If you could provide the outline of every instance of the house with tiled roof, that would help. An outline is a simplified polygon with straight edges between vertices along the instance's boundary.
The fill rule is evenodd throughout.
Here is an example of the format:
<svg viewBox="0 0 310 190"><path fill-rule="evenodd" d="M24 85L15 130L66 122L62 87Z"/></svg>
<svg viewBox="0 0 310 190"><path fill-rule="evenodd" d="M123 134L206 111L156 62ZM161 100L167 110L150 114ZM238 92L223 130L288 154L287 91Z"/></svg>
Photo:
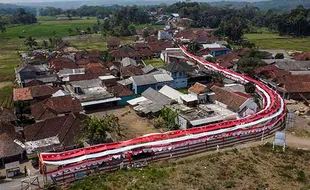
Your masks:
<svg viewBox="0 0 310 190"><path fill-rule="evenodd" d="M215 85L211 87L211 90L215 93L209 95L211 100L212 101L216 104L217 104L225 108L237 113L241 117L246 117L244 116L250 115L256 112L258 105L255 103L253 98L247 94L240 92L236 92L227 90L217 86Z"/></svg>
<svg viewBox="0 0 310 190"><path fill-rule="evenodd" d="M174 82L173 87L177 89L180 88L186 88L188 85L188 72L192 72L194 69L193 67L184 62L172 62L165 66L165 69L172 78L173 78Z"/></svg>
<svg viewBox="0 0 310 190"><path fill-rule="evenodd" d="M140 68L142 67L131 65L130 66L122 67L120 69L120 76L122 79L126 79L133 76L143 75L144 73L142 69Z"/></svg>
<svg viewBox="0 0 310 190"><path fill-rule="evenodd" d="M79 100L70 96L61 96L57 97L52 97L31 105L31 114L34 118L36 121L40 121L68 114L73 113L79 113L83 111L83 109Z"/></svg>
<svg viewBox="0 0 310 190"><path fill-rule="evenodd" d="M34 86L22 88L17 88L13 89L13 100L14 102L21 101L29 101L34 102L43 100L53 96L51 95L60 89L57 87L53 87L46 85L40 85L38 86Z"/></svg>
<svg viewBox="0 0 310 190"><path fill-rule="evenodd" d="M85 73L88 74L102 75L106 75L110 74L110 71L108 67L101 63L88 63L85 67Z"/></svg>
<svg viewBox="0 0 310 190"><path fill-rule="evenodd" d="M111 38L107 40L107 46L109 50L117 49L121 44L121 41L117 38Z"/></svg>
<svg viewBox="0 0 310 190"><path fill-rule="evenodd" d="M58 58L53 58L50 60L49 61L49 66L54 72L58 72L59 70L68 69L77 69L78 67L79 66L75 64L72 60L62 57L56 57Z"/></svg>
<svg viewBox="0 0 310 190"><path fill-rule="evenodd" d="M95 57L93 58L83 58L76 61L76 65L77 64L79 68L84 68L87 64L92 63L103 63L102 59Z"/></svg>
<svg viewBox="0 0 310 190"><path fill-rule="evenodd" d="M21 161L26 159L26 150L16 143L15 144L15 140L22 142L24 141L21 134L15 132L15 126L9 123L0 121L0 168L4 167L5 164L17 161Z"/></svg>
<svg viewBox="0 0 310 190"><path fill-rule="evenodd" d="M2 107L0 107L0 121L2 122L14 124L16 123L17 119L16 115L15 115L11 109L7 109Z"/></svg>
<svg viewBox="0 0 310 190"><path fill-rule="evenodd" d="M33 144L38 146L32 148L31 153L46 151L45 152L57 150L62 151L60 150L76 148L77 146L76 140L77 136L81 134L83 125L83 121L88 117L84 114L70 113L70 114L52 118L46 119L45 121L41 121L29 126L25 127L24 134L26 142L25 144Z"/></svg>
<svg viewBox="0 0 310 190"><path fill-rule="evenodd" d="M207 94L210 92L210 88L207 85L201 84L197 82L195 84L188 89L188 93L193 95L197 97L199 103L204 103L208 101L210 101Z"/></svg>
<svg viewBox="0 0 310 190"><path fill-rule="evenodd" d="M241 57L234 53L231 53L222 55L216 57L216 63L225 68L229 68L230 69L234 67L237 63Z"/></svg>
<svg viewBox="0 0 310 190"><path fill-rule="evenodd" d="M107 86L107 91L114 95L116 97L118 97L122 99L117 102L117 105L125 105L129 104L126 102L128 101L135 98L136 96L131 89L126 86L125 86L121 84L117 83L114 85Z"/></svg>

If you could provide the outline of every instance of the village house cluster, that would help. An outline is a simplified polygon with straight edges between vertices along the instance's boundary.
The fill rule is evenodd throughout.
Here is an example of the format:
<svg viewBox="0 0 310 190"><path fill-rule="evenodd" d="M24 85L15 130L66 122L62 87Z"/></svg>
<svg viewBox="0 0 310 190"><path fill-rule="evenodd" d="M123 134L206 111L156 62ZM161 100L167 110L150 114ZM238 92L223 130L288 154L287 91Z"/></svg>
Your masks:
<svg viewBox="0 0 310 190"><path fill-rule="evenodd" d="M181 129L185 129L248 116L260 109L261 102L252 94L247 93L244 86L224 77L219 81L214 80L214 74L184 54L176 44L186 44L194 41L200 44L202 48L196 53L203 59L215 56L217 64L228 69L237 69L237 62L250 50L246 48L232 50L227 47L227 42L212 35L212 30L205 28L189 29L185 27L177 27L178 24L186 25L191 21L185 18L180 18L178 14L171 14L164 30L156 30L150 27L136 31L140 39L130 44L122 45L121 40L115 37L107 39L108 55L99 50L79 50L66 43L60 44L54 51L36 50L29 52L21 53L21 63L15 70L18 87L13 90L13 100L15 104L15 111L0 109L0 159L0 167L4 167L5 163L26 159L26 155L42 152L65 150L79 147L74 139L78 134L88 113L108 109L117 109L128 105L139 117L149 119L156 118L164 107L178 112L177 123ZM288 99L308 99L310 95L309 80L309 55L299 53L292 57L282 50L263 50L272 54L269 60L262 60L269 65L254 69L255 76L280 92L282 96ZM160 59L164 66L154 66L144 61L151 59ZM18 120L21 118L29 120L30 125L20 126ZM284 53L284 59L275 59L275 53ZM145 38L141 36L145 30L151 35Z"/></svg>

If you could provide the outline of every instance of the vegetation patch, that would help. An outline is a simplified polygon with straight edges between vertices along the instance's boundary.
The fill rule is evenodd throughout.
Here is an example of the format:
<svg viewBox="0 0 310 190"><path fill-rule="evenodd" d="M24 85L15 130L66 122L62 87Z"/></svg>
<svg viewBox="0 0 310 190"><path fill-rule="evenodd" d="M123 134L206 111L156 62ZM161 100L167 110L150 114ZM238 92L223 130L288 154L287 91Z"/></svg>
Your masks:
<svg viewBox="0 0 310 190"><path fill-rule="evenodd" d="M155 67L160 67L165 66L165 62L163 61L159 58L153 58L155 59L150 59L144 60L145 64L154 66Z"/></svg>

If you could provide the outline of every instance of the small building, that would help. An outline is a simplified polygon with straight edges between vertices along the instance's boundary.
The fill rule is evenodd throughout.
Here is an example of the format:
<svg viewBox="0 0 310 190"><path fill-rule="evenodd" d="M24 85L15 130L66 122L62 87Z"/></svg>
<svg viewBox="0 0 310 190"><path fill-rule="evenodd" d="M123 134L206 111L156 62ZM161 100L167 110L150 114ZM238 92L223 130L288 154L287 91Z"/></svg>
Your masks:
<svg viewBox="0 0 310 190"><path fill-rule="evenodd" d="M117 102L117 105L122 106L129 104L126 102L130 100L131 100L137 97L136 96L127 86L122 85L118 83L114 84L116 85L109 86L107 87L107 91L114 95L114 96L122 99Z"/></svg>
<svg viewBox="0 0 310 190"><path fill-rule="evenodd" d="M71 97L72 96L60 96L58 97L52 97L44 100L35 104L31 105L31 114L34 118L36 121L40 121L48 119L53 118L67 114L74 113L78 113L83 112L83 109L79 100Z"/></svg>
<svg viewBox="0 0 310 190"><path fill-rule="evenodd" d="M210 92L210 88L209 90L208 86L201 84L197 82L195 84L188 89L189 94L193 95L197 97L199 103L205 103L211 100L208 99L208 93Z"/></svg>
<svg viewBox="0 0 310 190"><path fill-rule="evenodd" d="M42 65L37 65L23 64L16 68L15 67L16 80L20 87L24 87L26 82L24 81L28 80L32 80L37 78L41 78L45 76L48 76L50 73L49 69L46 66Z"/></svg>
<svg viewBox="0 0 310 190"><path fill-rule="evenodd" d="M228 54L232 51L230 49L225 47L220 47L222 48L207 48L210 50L210 54L215 57L222 55Z"/></svg>
<svg viewBox="0 0 310 190"><path fill-rule="evenodd" d="M173 86L173 78L169 75L165 73L155 72L153 73L152 73L145 75L134 76L130 77L130 79L133 83L132 84L132 91L133 89L134 93L139 94L143 93L146 89L151 88L158 90L162 88L164 85Z"/></svg>
<svg viewBox="0 0 310 190"><path fill-rule="evenodd" d="M173 63L169 63L165 68L165 70L167 70L169 75L173 78L174 82L173 87L177 89L182 88L187 88L188 84L188 78L187 73L190 72L194 70L194 68L184 62L171 62Z"/></svg>
<svg viewBox="0 0 310 190"><path fill-rule="evenodd" d="M111 50L117 49L121 44L121 41L117 38L110 38L109 40L108 38L107 45L108 49Z"/></svg>
<svg viewBox="0 0 310 190"><path fill-rule="evenodd" d="M234 68L241 57L234 53L230 53L228 54L221 55L217 57L216 58L216 63L225 68L230 68L228 69Z"/></svg>
<svg viewBox="0 0 310 190"><path fill-rule="evenodd" d="M128 57L126 57L121 60L121 65L122 67L133 66L138 66L136 61Z"/></svg>
<svg viewBox="0 0 310 190"><path fill-rule="evenodd" d="M33 103L36 102L41 101L50 97L56 92L60 89L57 87L53 87L46 85L40 85L38 86L34 86L22 88L17 88L13 89L13 100L14 102L21 101L28 101Z"/></svg>
<svg viewBox="0 0 310 190"><path fill-rule="evenodd" d="M83 123L87 116L83 114L71 113L70 114L53 118L47 119L44 121L38 122L32 125L25 127L24 133L26 141L25 145L32 144L32 153L44 151L47 152L51 151L77 148L77 142L76 140L79 134L80 135ZM56 137L58 139L53 141L50 140Z"/></svg>
<svg viewBox="0 0 310 190"><path fill-rule="evenodd" d="M258 106L254 101L253 97L249 95L242 92L237 92L229 91L223 88L219 87L215 85L211 87L211 89L214 93L215 94L210 94L210 98L214 103L219 105L225 108L237 113L240 117L244 117L251 114L255 113L258 107Z"/></svg>
<svg viewBox="0 0 310 190"><path fill-rule="evenodd" d="M0 168L4 167L6 165L5 164L17 161L25 160L26 158L26 151L21 146L14 142L16 140L23 142L23 138L22 137L19 133L15 132L15 126L9 123L0 121Z"/></svg>
<svg viewBox="0 0 310 190"><path fill-rule="evenodd" d="M53 71L57 73L59 70L68 69L77 69L78 67L78 65L77 65L70 59L63 57L56 57L58 58L53 58L50 60L49 61L49 66Z"/></svg>
<svg viewBox="0 0 310 190"><path fill-rule="evenodd" d="M69 76L74 75L81 75L85 74L85 69L83 68L80 68L76 69L66 69L60 70L57 74L62 81L64 82L68 82L69 80Z"/></svg>
<svg viewBox="0 0 310 190"><path fill-rule="evenodd" d="M87 80L69 82L69 83L70 84L66 85L66 90L68 91L76 98L80 101L82 106L86 111L91 110L97 109L101 109L114 106L118 104L116 103L122 99L120 98L115 96L109 92L107 90L106 86L104 86L102 81L98 78L97 79Z"/></svg>

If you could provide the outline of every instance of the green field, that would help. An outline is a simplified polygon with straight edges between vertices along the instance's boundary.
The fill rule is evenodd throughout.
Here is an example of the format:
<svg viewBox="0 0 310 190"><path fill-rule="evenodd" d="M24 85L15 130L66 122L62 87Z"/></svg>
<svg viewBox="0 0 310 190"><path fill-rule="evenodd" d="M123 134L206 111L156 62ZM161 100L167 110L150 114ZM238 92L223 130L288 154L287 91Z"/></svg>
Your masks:
<svg viewBox="0 0 310 190"><path fill-rule="evenodd" d="M7 108L12 108L13 106L13 100L12 102L13 94L13 86L9 85L11 86L6 86L2 88L0 88L0 107Z"/></svg>
<svg viewBox="0 0 310 190"><path fill-rule="evenodd" d="M145 24L141 24L139 25L134 25L136 29L144 29L146 27L150 27L156 29L164 29L165 25L157 25Z"/></svg>
<svg viewBox="0 0 310 190"><path fill-rule="evenodd" d="M159 58L152 58L154 59L150 59L144 60L145 64L148 65L150 64L154 66L155 67L160 67L165 66L165 62L163 61Z"/></svg>
<svg viewBox="0 0 310 190"><path fill-rule="evenodd" d="M91 27L96 23L96 19L92 18L92 19L79 20L75 20L47 21L39 21L38 23L29 25L23 25L7 28L7 32L0 34L0 39L15 39L19 37L20 36L26 37L31 36L37 39L47 39L51 36L53 31L55 31L57 35L61 36L62 37L69 36L69 34L68 29L72 29L75 33L75 31L78 26L81 30L85 30L89 27Z"/></svg>
<svg viewBox="0 0 310 190"><path fill-rule="evenodd" d="M130 190L137 189L153 190L158 189L164 190L177 189L183 190L190 189L212 190L225 189L251 189L255 190L273 189L277 190L286 189L301 189L305 190L310 188L309 181L310 169L309 160L310 152L308 151L288 148L284 154L282 151L272 151L272 146L268 143L267 145L243 149L234 149L223 152L208 154L196 155L188 158L180 159L175 159L152 164L145 168L141 169L121 170L110 173L105 173L99 176L91 176L77 182L71 186L70 190L81 190L126 189Z"/></svg>
<svg viewBox="0 0 310 190"><path fill-rule="evenodd" d="M301 38L285 36L279 36L278 34L274 33L260 33L256 34L245 34L245 37L251 42L255 43L256 46L263 49L283 49L287 50L304 51L310 51L310 37L306 38Z"/></svg>

